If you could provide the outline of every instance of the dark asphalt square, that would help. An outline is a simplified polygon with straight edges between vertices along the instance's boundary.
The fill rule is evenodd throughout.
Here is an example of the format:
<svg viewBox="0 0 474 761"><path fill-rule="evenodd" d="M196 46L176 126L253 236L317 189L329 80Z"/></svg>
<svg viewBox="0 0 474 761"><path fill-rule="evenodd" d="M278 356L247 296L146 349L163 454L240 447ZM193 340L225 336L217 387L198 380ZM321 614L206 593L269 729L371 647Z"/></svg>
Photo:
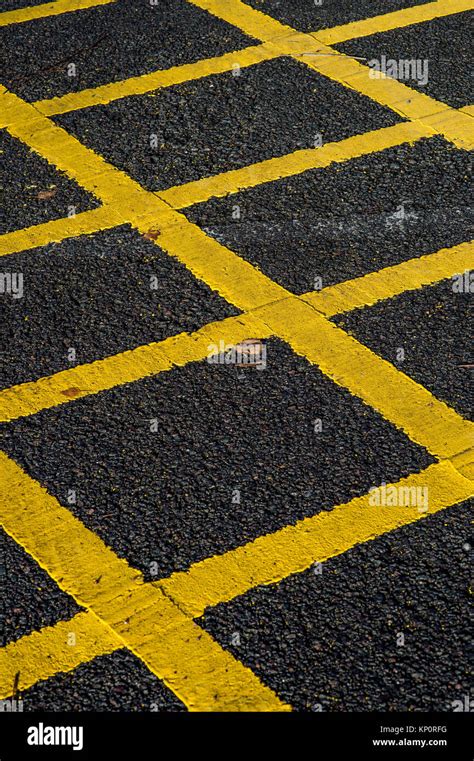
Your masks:
<svg viewBox="0 0 474 761"><path fill-rule="evenodd" d="M186 710L179 698L172 693L161 680L154 675L140 659L125 648L111 654L103 655L79 666L74 671L67 673L60 673L44 681L40 681L20 694L24 712L34 712L38 711L53 712L173 712Z"/></svg>
<svg viewBox="0 0 474 761"><path fill-rule="evenodd" d="M0 28L0 41L3 63L0 81L14 92L29 101L49 98L159 70L238 50L256 42L232 26L183 0L161 0L154 6L147 0L118 0L113 3L35 20Z"/></svg>
<svg viewBox="0 0 474 761"><path fill-rule="evenodd" d="M317 2L313 0L245 0L246 4L300 31L309 32L332 27L415 6L425 4L427 0L321 0Z"/></svg>
<svg viewBox="0 0 474 761"><path fill-rule="evenodd" d="M59 218L64 218L99 206L99 202L92 196L20 141L10 136L5 130L0 130L0 194L2 199L0 217L0 234L9 232Z"/></svg>
<svg viewBox="0 0 474 761"><path fill-rule="evenodd" d="M4 646L46 626L52 626L59 621L66 621L82 610L71 597L61 590L49 576L24 549L0 528L0 586L2 602L0 618L0 646Z"/></svg>
<svg viewBox="0 0 474 761"><path fill-rule="evenodd" d="M370 61L374 60L382 62L382 54L387 62L391 59L398 61L411 60L420 61L420 67L414 79L410 70L410 78L401 80L406 85L454 108L459 108L472 104L474 97L471 72L472 64L470 52L472 45L472 30L474 15L470 11L437 19L408 27L342 43L334 47L339 50L350 55L360 56Z"/></svg>
<svg viewBox="0 0 474 761"><path fill-rule="evenodd" d="M472 341L473 308L472 301L474 290L474 273L467 271L433 286L414 291L406 292L389 300L333 318L336 323L430 391L436 397L445 402L466 418L473 419L472 375L474 364Z"/></svg>
<svg viewBox="0 0 474 761"><path fill-rule="evenodd" d="M423 470L433 458L370 408L338 386L279 341L273 339L266 344L266 368L260 370L206 362L192 363L135 383L61 406L5 425L2 448L116 552L150 579L157 579L211 555L221 553L364 493L372 486ZM76 505L69 505L66 498L70 488L76 491Z"/></svg>
<svg viewBox="0 0 474 761"><path fill-rule="evenodd" d="M332 712L388 711L393 712L452 712L458 699L464 706L464 696L470 693L470 662L471 634L468 614L472 545L472 505L467 502L361 545L304 572L289 577L276 585L259 587L232 601L209 610L199 622L221 645L254 671L261 680L297 711Z"/></svg>
<svg viewBox="0 0 474 761"><path fill-rule="evenodd" d="M24 8L28 8L37 5L44 4L45 0L2 0L1 8L1 12L11 11Z"/></svg>
<svg viewBox="0 0 474 761"><path fill-rule="evenodd" d="M54 244L7 257L3 263L3 273L12 272L12 283L20 285L23 295L18 298L7 293L1 295L5 315L3 332L6 337L5 366L1 381L4 387L31 380L124 351L186 331L193 331L208 323L236 314L236 310L189 272L185 267L137 232L125 225L107 231L73 238Z"/></svg>
<svg viewBox="0 0 474 761"><path fill-rule="evenodd" d="M289 290L299 294L354 278L409 259L469 240L472 236L474 216L468 200L472 186L470 155L438 137L434 137L361 157L347 162L304 172L300 175L265 184L221 199L214 199L187 209L187 216L213 236ZM236 207L241 215L236 219Z"/></svg>
<svg viewBox="0 0 474 761"><path fill-rule="evenodd" d="M305 64L283 57L241 69L239 76L229 72L162 89L150 95L132 96L104 106L94 107L56 117L56 121L90 147L126 172L148 189L157 190L227 171L318 144L320 135L325 143L399 122L400 118L387 109L311 70Z"/></svg>

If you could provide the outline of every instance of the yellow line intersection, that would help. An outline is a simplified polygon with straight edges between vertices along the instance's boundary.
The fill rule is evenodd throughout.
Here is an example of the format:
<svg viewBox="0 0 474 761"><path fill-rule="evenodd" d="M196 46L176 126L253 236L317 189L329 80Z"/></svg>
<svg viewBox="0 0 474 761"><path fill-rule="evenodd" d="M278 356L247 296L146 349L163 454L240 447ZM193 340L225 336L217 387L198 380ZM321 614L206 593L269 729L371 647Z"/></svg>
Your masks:
<svg viewBox="0 0 474 761"><path fill-rule="evenodd" d="M443 280L473 265L473 243L468 241L298 298L187 220L178 210L195 203L397 145L441 133L459 148L473 147L472 113L469 107L457 111L392 79L369 79L367 67L327 45L472 9L467 0L442 0L311 34L301 34L237 0L188 0L258 39L262 43L238 52L31 104L2 88L0 125L102 201L102 207L66 220L56 220L0 237L0 256L126 223L145 234L151 227L157 231L156 244L186 265L192 273L244 313L206 326L192 334L184 334L0 391L1 420L16 419L206 357L210 343L236 343L249 337L280 337L338 384L348 389L436 457L438 463L397 483L404 486L430 485L430 514L457 504L472 495L473 425L410 378L330 322L329 317ZM226 601L258 585L273 583L398 527L426 517L413 508L370 510L368 494L218 556L213 556L158 582L148 583L4 454L0 455L4 480L0 514L5 530L86 610L68 621L28 635L0 650L0 693L8 698L16 673L20 672L19 689L123 646L130 649L175 692L190 710L291 710L276 695L193 621L209 606ZM301 151L152 194L49 120L49 116L225 71L287 54L330 78L394 110L410 121L314 149ZM0 26L104 4L111 0L59 0L53 3L0 14ZM78 648L66 645L69 631L77 633Z"/></svg>

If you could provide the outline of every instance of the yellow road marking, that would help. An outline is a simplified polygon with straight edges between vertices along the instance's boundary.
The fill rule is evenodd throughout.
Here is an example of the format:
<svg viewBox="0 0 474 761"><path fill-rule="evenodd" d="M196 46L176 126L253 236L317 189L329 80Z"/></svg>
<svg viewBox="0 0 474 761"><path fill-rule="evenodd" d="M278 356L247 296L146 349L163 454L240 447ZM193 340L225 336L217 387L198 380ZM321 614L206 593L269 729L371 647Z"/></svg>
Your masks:
<svg viewBox="0 0 474 761"><path fill-rule="evenodd" d="M105 207L98 208L80 213L73 217L57 219L12 232L0 235L0 256L21 252L80 235L93 233L113 227L121 223L117 219L112 210Z"/></svg>
<svg viewBox="0 0 474 761"><path fill-rule="evenodd" d="M142 575L113 553L96 534L90 531L53 497L4 454L0 453L2 476L0 514L5 531L43 567L59 586L101 621L136 655L193 711L267 711L290 710L270 689L264 686L250 670L237 661L186 615L159 589L144 583Z"/></svg>
<svg viewBox="0 0 474 761"><path fill-rule="evenodd" d="M149 93L155 90L217 74L232 71L235 65L244 68L276 57L275 51L264 44L260 44L208 59L202 59L196 62L177 66L164 70L160 70L119 81L56 97L35 102L34 106L44 115L49 116L61 114L76 110L98 105L102 105L124 97Z"/></svg>
<svg viewBox="0 0 474 761"><path fill-rule="evenodd" d="M194 4L205 9L273 47L282 55L289 55L313 69L346 87L353 89L410 120L415 120L441 134L460 148L468 149L474 145L474 133L468 116L453 109L447 105L409 87L402 82L381 74L379 78L371 78L372 70L351 56L339 52L322 42L318 32L307 34L301 33L244 4L239 0L188 0ZM440 120L439 114L446 112Z"/></svg>
<svg viewBox="0 0 474 761"><path fill-rule="evenodd" d="M37 19L100 6L116 2L116 0L55 0L55 1L39 5L27 7L0 13L0 26L5 26Z"/></svg>
<svg viewBox="0 0 474 761"><path fill-rule="evenodd" d="M266 338L269 334L268 327L252 315L247 314L208 324L194 333L182 333L159 342L142 346L87 364L77 366L34 381L16 385L0 392L0 422L5 422L34 414L42 410L57 406L122 385L128 384L190 362L202 360L208 356L212 345L218 345L222 340L226 345L235 344L249 338Z"/></svg>
<svg viewBox="0 0 474 761"><path fill-rule="evenodd" d="M355 498L347 503L285 527L274 533L260 537L252 542L220 555L216 555L192 565L188 571L175 573L167 579L152 583L165 591L181 608L194 617L202 615L206 608L228 601L258 586L276 583L291 575L305 570L313 564L341 554L357 545L444 509L469 498L474 494L473 483L457 472L449 461L434 464L418 474L411 475L397 482L394 487L428 487L429 507L427 514L419 512L417 507L372 506L370 502L371 494Z"/></svg>
<svg viewBox="0 0 474 761"><path fill-rule="evenodd" d="M388 299L405 292L422 288L474 268L474 241L470 241L385 268L345 282L303 295L301 298L326 316L330 317L359 308L372 305L382 300Z"/></svg>
<svg viewBox="0 0 474 761"><path fill-rule="evenodd" d="M356 546L400 527L414 522L468 499L474 492L473 485L446 461L431 466L421 473L408 476L389 486L407 488L428 487L429 507L427 514L419 513L416 507L396 507L372 506L367 494L335 507L331 511L317 514L220 555L216 555L194 564L186 572L176 572L169 577L153 584L160 588L191 617L201 616L208 607L227 602L257 586L274 584L317 563L339 555ZM19 691L24 690L39 681L64 671L70 671L79 664L122 647L123 642L112 634L90 613L79 613L70 622L62 622L24 637L0 651L0 698L10 697L15 673L20 672ZM67 638L71 631L76 633L77 649L68 645Z"/></svg>
<svg viewBox="0 0 474 761"><path fill-rule="evenodd" d="M205 201L212 197L221 197L285 177L294 176L313 168L329 166L333 162L342 163L367 154L380 151L409 142L413 143L422 138L433 135L432 130L417 124L408 122L367 132L338 141L331 142L317 148L298 150L280 157L268 159L239 169L227 171L217 175L178 185L155 194L175 209L179 209Z"/></svg>
<svg viewBox="0 0 474 761"><path fill-rule="evenodd" d="M91 612L80 612L68 621L61 621L50 627L45 627L5 646L0 649L0 699L12 697L15 678L18 673L18 692L25 690L40 681L62 672L68 672L100 655L109 654L124 646L123 642Z"/></svg>
<svg viewBox="0 0 474 761"><path fill-rule="evenodd" d="M473 0L437 0L433 2L429 2L361 20L326 29L319 30L314 32L320 41L328 45L332 45L359 38L387 31L393 30L452 15L473 8Z"/></svg>
<svg viewBox="0 0 474 761"><path fill-rule="evenodd" d="M406 433L411 440L423 446L433 455L439 458L449 458L461 452L472 448L474 441L474 424L465 420L443 402L439 401L426 389L329 321L307 303L297 298L289 299L258 309L256 314L269 325L270 330L288 343L296 353L305 357L320 368L324 374L372 407L384 417Z"/></svg>

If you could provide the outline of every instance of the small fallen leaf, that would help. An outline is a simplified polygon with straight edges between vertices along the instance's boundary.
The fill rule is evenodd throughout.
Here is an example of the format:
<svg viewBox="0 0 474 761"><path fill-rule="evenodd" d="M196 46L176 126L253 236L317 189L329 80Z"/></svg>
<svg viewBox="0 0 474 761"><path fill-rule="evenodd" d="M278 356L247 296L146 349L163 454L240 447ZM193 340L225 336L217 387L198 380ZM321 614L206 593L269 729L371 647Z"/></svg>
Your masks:
<svg viewBox="0 0 474 761"><path fill-rule="evenodd" d="M81 389L75 387L71 387L62 391L61 393L69 398L73 398L77 396L77 395L81 393Z"/></svg>
<svg viewBox="0 0 474 761"><path fill-rule="evenodd" d="M143 234L143 237L148 240L155 240L159 237L160 231L156 229L152 229Z"/></svg>
<svg viewBox="0 0 474 761"><path fill-rule="evenodd" d="M57 189L54 189L50 190L43 190L38 192L36 197L40 200L46 200L51 198L54 197L57 192Z"/></svg>

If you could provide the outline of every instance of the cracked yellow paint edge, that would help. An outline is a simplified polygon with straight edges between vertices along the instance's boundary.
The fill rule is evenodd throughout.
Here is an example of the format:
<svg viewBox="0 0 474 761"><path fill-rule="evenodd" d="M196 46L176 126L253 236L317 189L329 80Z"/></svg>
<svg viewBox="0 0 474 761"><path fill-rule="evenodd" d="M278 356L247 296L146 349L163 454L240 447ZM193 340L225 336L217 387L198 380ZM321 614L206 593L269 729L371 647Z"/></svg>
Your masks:
<svg viewBox="0 0 474 761"><path fill-rule="evenodd" d="M97 6L101 6L116 2L116 0L54 0L56 1L38 5L26 7L0 13L0 27L29 21L50 16L53 16L85 9L93 8Z"/></svg>
<svg viewBox="0 0 474 761"><path fill-rule="evenodd" d="M141 574L115 555L100 538L86 527L4 453L0 453L2 480L0 491L0 518L5 531L39 563L63 591L72 596L78 604L90 611L114 635L178 696L190 711L278 711L291 710L247 668L219 646L211 636L196 624L158 588L144 582Z"/></svg>
<svg viewBox="0 0 474 761"><path fill-rule="evenodd" d="M428 2L424 4L410 7L330 28L314 31L320 41L328 45L332 45L355 39L410 26L439 18L442 18L474 8L472 0L437 0L433 2Z"/></svg>
<svg viewBox="0 0 474 761"><path fill-rule="evenodd" d="M457 472L448 461L431 466L420 473L409 476L392 485L411 488L428 486L429 508L425 515L415 508L371 507L367 494L335 507L329 512L322 512L220 555L216 555L194 564L186 571L175 573L161 581L152 583L160 588L192 617L201 616L208 607L229 601L258 586L277 583L287 577L305 570L315 563L337 556L357 545L450 507L469 498L474 492L473 484ZM14 677L19 672L19 691L60 672L71 671L82 663L122 647L122 642L106 630L91 613L79 613L72 619L26 636L0 650L0 698L11 697ZM75 632L78 649L66 644L69 632Z"/></svg>
<svg viewBox="0 0 474 761"><path fill-rule="evenodd" d="M327 287L319 291L315 291L304 294L301 298L327 317L331 317L360 308L366 307L409 291L420 289L474 268L474 240L447 248L369 273L363 276Z"/></svg>

